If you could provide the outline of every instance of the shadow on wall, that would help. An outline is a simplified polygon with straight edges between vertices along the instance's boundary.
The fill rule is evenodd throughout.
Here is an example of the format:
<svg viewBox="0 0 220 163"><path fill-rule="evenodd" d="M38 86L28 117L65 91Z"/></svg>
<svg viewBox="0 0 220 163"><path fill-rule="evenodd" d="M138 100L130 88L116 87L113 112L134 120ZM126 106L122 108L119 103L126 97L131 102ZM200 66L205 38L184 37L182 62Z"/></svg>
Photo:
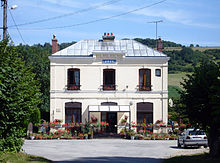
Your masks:
<svg viewBox="0 0 220 163"><path fill-rule="evenodd" d="M60 163L160 163L164 160L159 158L158 159L156 158L146 158L148 157L144 158L130 157L85 157L83 158L78 159L74 160L60 161L55 161L53 162Z"/></svg>

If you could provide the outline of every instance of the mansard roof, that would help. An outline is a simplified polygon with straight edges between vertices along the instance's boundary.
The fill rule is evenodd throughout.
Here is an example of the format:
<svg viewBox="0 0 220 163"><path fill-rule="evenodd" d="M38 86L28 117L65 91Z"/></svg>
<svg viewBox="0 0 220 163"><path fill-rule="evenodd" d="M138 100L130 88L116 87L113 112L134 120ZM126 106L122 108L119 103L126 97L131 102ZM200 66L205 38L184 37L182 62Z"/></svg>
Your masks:
<svg viewBox="0 0 220 163"><path fill-rule="evenodd" d="M68 47L53 54L51 55L54 56L61 56L59 57L65 56L74 57L74 56L78 57L83 56L90 56L94 54L95 53L112 53L116 54L118 53L123 54L127 57L167 57L166 55L143 44L134 40L112 40L108 41L98 40L82 40Z"/></svg>

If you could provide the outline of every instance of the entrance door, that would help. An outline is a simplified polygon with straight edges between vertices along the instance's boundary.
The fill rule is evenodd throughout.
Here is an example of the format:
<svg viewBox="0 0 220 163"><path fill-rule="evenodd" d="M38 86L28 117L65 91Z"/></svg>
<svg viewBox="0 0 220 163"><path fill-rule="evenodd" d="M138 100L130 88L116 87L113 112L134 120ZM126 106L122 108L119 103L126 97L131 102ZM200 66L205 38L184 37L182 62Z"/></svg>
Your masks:
<svg viewBox="0 0 220 163"><path fill-rule="evenodd" d="M66 108L65 113L65 123L80 123L81 121L81 110L76 108Z"/></svg>
<svg viewBox="0 0 220 163"><path fill-rule="evenodd" d="M112 133L117 133L117 127L116 129L117 121L117 112L107 112L107 123L109 123L109 125L107 129L107 132Z"/></svg>
<svg viewBox="0 0 220 163"><path fill-rule="evenodd" d="M81 121L81 106L82 104L78 102L67 102L69 103L65 103L65 123L80 123Z"/></svg>
<svg viewBox="0 0 220 163"><path fill-rule="evenodd" d="M101 118L102 116L102 121L105 121L110 125L106 127L106 133L117 133L117 126L116 128L117 122L117 112L102 112Z"/></svg>

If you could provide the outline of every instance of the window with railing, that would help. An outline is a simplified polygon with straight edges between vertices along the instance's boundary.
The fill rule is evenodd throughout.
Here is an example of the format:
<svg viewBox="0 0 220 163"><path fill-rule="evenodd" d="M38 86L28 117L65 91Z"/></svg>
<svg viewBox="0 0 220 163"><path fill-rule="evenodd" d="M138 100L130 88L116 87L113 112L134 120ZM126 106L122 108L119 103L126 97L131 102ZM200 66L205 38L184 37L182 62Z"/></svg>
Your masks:
<svg viewBox="0 0 220 163"><path fill-rule="evenodd" d="M139 86L139 91L151 91L151 86L152 88L151 83L151 70L149 69L140 69L139 72L139 83L138 88Z"/></svg>
<svg viewBox="0 0 220 163"><path fill-rule="evenodd" d="M68 69L68 74L67 72L68 77L67 84L67 89L70 90L80 90L80 70L78 69L70 68L72 69Z"/></svg>
<svg viewBox="0 0 220 163"><path fill-rule="evenodd" d="M104 69L103 72L103 90L116 90L115 81L115 69Z"/></svg>

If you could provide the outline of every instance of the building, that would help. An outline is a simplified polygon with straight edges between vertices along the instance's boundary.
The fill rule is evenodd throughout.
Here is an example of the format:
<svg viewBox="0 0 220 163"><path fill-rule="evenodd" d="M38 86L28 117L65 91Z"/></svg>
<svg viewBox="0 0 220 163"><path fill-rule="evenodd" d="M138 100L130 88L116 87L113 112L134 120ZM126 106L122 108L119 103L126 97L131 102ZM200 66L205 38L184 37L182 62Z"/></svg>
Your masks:
<svg viewBox="0 0 220 163"><path fill-rule="evenodd" d="M58 52L58 46L56 36L52 39L53 49L53 54L49 57L50 61L50 77L51 81L50 94L50 118L52 122L55 119L61 119L63 123L84 122L93 119L97 119L97 121L105 121L109 123L109 127L108 132L116 132L120 130L120 125L123 119L127 119L127 122L144 123L154 123L158 120L162 120L167 124L168 114L168 62L169 58L161 52L148 47L134 40L116 40L113 34L105 33L101 40L82 40Z"/></svg>

